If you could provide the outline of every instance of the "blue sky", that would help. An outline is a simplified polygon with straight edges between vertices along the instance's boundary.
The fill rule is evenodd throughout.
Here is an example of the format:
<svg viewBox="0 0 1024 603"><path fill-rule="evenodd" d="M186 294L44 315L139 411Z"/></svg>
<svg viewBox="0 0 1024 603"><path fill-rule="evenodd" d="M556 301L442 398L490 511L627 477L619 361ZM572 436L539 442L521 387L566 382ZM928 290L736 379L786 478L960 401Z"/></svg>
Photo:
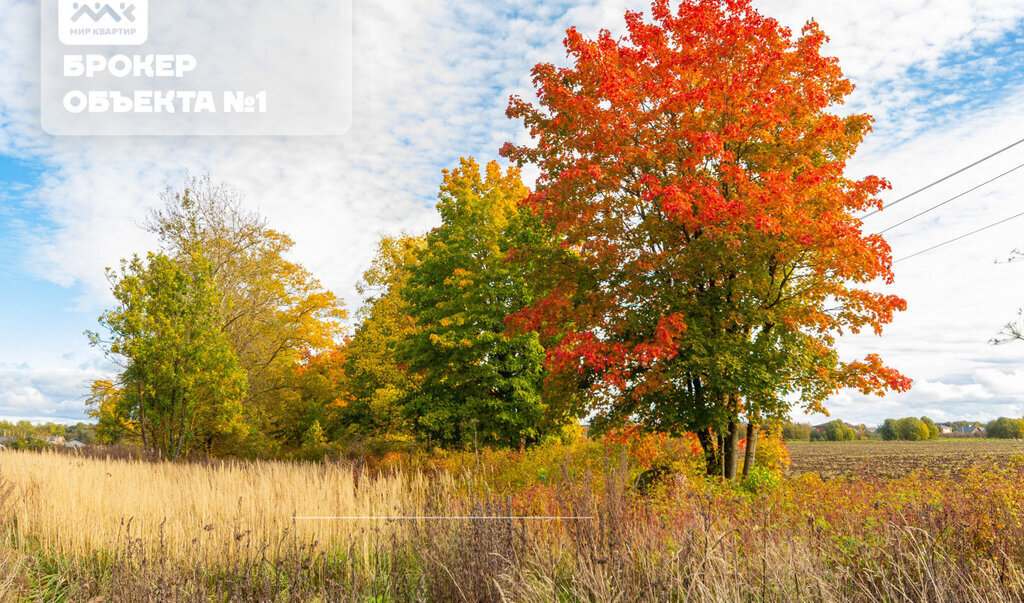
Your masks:
<svg viewBox="0 0 1024 603"><path fill-rule="evenodd" d="M0 417L79 421L86 384L109 368L82 335L110 301L103 270L122 257L151 248L154 241L137 227L164 187L179 185L185 173L207 173L245 192L248 203L297 240L295 255L354 308L359 304L353 288L380 234L424 230L435 224L433 206L442 168L454 165L462 154L489 161L504 141L525 139L521 127L503 116L509 94L531 95L530 69L537 61L563 62L562 36L571 24L592 35L601 26L620 33L624 9L646 10L643 1L531 2L374 3L355 1L354 127L342 138L60 138L41 132L38 111L38 4L21 0L0 0L0 181ZM763 0L754 5L795 29L812 16L833 39L828 48L858 88L845 109L875 114L877 127L849 168L852 175L876 173L892 180L891 200L1024 136L1024 7L1007 0L918 1L914 3ZM874 400L844 391L829 403L835 417L873 424L888 416L928 414L940 420L1024 414L1024 344L993 347L987 342L1024 302L1024 264L995 264L1023 242L1020 221L898 265L894 291L907 297L910 307L883 336L844 337L840 349L848 358L876 351L917 381L912 392ZM1017 212L1024 173L1015 173L891 234L897 258ZM865 222L878 230L1024 161L1024 148L1017 148Z"/></svg>
<svg viewBox="0 0 1024 603"><path fill-rule="evenodd" d="M0 298L0 341L14 342L24 356L23 361L35 358L45 359L60 343L81 330L82 322L89 315L75 308L76 286L61 286L33 273L30 256L31 245L36 238L44 235L49 225L44 209L33 202L33 192L38 185L46 167L36 161L11 155L0 156L0 190L3 194L0 209L0 271L0 288L4 293ZM6 351L5 358L8 362L17 357Z"/></svg>

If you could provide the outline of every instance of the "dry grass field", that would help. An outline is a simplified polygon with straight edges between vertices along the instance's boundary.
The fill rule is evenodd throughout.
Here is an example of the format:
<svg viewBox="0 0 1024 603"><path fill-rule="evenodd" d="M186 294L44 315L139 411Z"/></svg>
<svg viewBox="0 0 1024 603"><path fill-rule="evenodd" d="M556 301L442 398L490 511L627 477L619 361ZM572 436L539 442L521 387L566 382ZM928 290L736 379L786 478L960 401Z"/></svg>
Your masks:
<svg viewBox="0 0 1024 603"><path fill-rule="evenodd" d="M13 451L0 453L0 520L0 600L77 601L689 601L966 601L1024 600L1024 511L1019 494L1024 465L991 461L1014 458L1020 442L973 442L802 444L791 445L795 475L730 484L682 470L643 492L634 485L645 464L612 448L601 453L599 475L580 453L601 451L595 442L485 454L475 478L456 467L427 473L384 471L353 479L353 465L269 462L235 463L166 463ZM296 520L294 516L450 515L413 521ZM990 468L956 473L969 459L984 461ZM824 479L805 471L814 466L841 479ZM949 469L927 475L912 469ZM478 465L470 452L462 464ZM578 518L548 521L553 514ZM902 479L879 477L885 471Z"/></svg>
<svg viewBox="0 0 1024 603"><path fill-rule="evenodd" d="M357 517L417 514L452 485L450 479L395 474L365 481L357 489L350 467L328 464L265 462L209 464L181 464L81 458L59 454L10 451L0 454L0 474L14 486L12 505L18 531L58 555L82 557L97 551L114 551L126 540L129 520L131 533L153 548L160 545L171 557L195 559L197 554L207 563L214 563L251 542L275 544L286 534L302 543L316 541L338 545L357 543L365 549L367 529L394 524L350 519L293 519L293 517Z"/></svg>
<svg viewBox="0 0 1024 603"><path fill-rule="evenodd" d="M902 477L912 472L930 472L937 475L959 475L971 467L1007 463L1019 455L1024 455L1024 440L970 439L945 439L919 442L897 441L811 442L791 442L787 444L791 459L790 474L816 473L822 477L867 476L894 478Z"/></svg>

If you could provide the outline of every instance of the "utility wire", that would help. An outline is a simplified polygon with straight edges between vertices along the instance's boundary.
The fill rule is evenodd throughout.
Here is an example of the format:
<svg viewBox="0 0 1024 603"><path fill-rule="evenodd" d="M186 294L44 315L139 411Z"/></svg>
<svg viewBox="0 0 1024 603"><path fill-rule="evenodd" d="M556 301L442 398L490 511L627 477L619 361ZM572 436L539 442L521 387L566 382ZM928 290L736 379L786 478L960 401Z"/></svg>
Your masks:
<svg viewBox="0 0 1024 603"><path fill-rule="evenodd" d="M888 204L884 204L881 209L877 209L861 217L863 219L873 215L884 209L891 207L920 193L979 164L1024 142L1024 138L1019 140L976 161L929 184L906 195Z"/></svg>
<svg viewBox="0 0 1024 603"><path fill-rule="evenodd" d="M883 234L895 228L924 215L942 206L968 194L1023 167L1024 163L1019 165L957 195L924 210L880 231L875 234Z"/></svg>
<svg viewBox="0 0 1024 603"><path fill-rule="evenodd" d="M1013 216L988 225L973 231L946 241L923 250L904 257L894 261L893 263L904 261L957 241L970 236L989 229L1022 216L1024 216L1024 211Z"/></svg>

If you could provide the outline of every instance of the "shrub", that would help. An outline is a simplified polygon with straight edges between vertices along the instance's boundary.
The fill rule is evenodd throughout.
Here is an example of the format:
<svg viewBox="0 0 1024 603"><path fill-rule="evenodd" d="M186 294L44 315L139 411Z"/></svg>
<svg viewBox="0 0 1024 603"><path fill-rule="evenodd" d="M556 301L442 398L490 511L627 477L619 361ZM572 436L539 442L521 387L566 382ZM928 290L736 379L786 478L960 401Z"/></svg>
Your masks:
<svg viewBox="0 0 1024 603"><path fill-rule="evenodd" d="M787 470L790 464L790 455L786 448L784 439L776 432L761 430L755 449L755 468L762 468L775 474L780 475ZM813 428L810 432L817 433Z"/></svg>
<svg viewBox="0 0 1024 603"><path fill-rule="evenodd" d="M752 494L766 494L776 489L781 482L781 476L765 467L755 465L745 479L740 484L741 488Z"/></svg>
<svg viewBox="0 0 1024 603"><path fill-rule="evenodd" d="M28 436L9 441L7 446L15 450L43 450L49 448L49 446L46 441L32 436Z"/></svg>

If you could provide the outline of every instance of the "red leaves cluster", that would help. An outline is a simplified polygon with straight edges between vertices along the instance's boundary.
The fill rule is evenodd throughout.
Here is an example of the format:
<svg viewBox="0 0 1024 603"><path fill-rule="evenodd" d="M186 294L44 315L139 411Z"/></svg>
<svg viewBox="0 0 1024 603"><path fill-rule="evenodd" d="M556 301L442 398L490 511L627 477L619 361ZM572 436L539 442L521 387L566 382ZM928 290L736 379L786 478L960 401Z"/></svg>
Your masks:
<svg viewBox="0 0 1024 603"><path fill-rule="evenodd" d="M345 352L343 347L319 352L308 350L301 351L299 362L293 365L293 370L298 377L310 372L317 373L333 381L339 381L345 377Z"/></svg>
<svg viewBox="0 0 1024 603"><path fill-rule="evenodd" d="M345 345L337 348L321 351L302 350L299 361L292 365L294 385L311 395L318 391L320 395L333 397L331 404L335 406L344 406L351 400L351 394L344 397L335 397L336 392L346 390L343 386L347 378L346 367L347 357ZM348 343L347 338L344 344Z"/></svg>
<svg viewBox="0 0 1024 603"><path fill-rule="evenodd" d="M584 366L601 374L605 384L621 389L625 387L634 367L651 367L657 360L670 359L678 353L677 339L686 329L685 321L679 313L660 318L653 339L640 341L634 344L604 341L591 332L571 332L560 343L549 351L548 368L556 372L579 370Z"/></svg>
<svg viewBox="0 0 1024 603"><path fill-rule="evenodd" d="M908 391L911 385L911 380L893 369L884 366L880 357L876 354L868 354L863 362L857 361L849 363L845 366L846 382L850 387L854 387L865 394L878 393L888 389L899 392Z"/></svg>
<svg viewBox="0 0 1024 603"><path fill-rule="evenodd" d="M661 432L653 432L634 424L626 424L625 426L608 430L601 436L605 446L626 446L631 458L635 459L642 467L649 468L657 462L670 462L677 459L673 459L673 452L687 454L695 458L700 458L703 453L696 435L688 432L673 440L668 434Z"/></svg>

